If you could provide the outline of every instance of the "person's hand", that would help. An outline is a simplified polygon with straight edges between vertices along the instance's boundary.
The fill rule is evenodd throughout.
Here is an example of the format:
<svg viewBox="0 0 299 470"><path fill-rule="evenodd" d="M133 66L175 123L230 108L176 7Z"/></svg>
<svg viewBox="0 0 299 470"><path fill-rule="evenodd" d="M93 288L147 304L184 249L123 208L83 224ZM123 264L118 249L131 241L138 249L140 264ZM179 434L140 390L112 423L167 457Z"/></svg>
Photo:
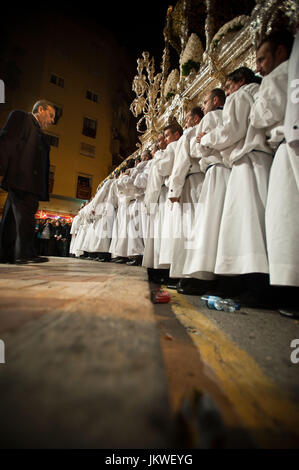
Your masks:
<svg viewBox="0 0 299 470"><path fill-rule="evenodd" d="M201 132L201 134L200 132L196 138L196 142L199 143L200 143L201 140L203 136L207 134L206 132Z"/></svg>
<svg viewBox="0 0 299 470"><path fill-rule="evenodd" d="M180 198L178 197L179 198L175 197L177 198L170 198L168 199L172 202L170 203L179 202L180 202Z"/></svg>

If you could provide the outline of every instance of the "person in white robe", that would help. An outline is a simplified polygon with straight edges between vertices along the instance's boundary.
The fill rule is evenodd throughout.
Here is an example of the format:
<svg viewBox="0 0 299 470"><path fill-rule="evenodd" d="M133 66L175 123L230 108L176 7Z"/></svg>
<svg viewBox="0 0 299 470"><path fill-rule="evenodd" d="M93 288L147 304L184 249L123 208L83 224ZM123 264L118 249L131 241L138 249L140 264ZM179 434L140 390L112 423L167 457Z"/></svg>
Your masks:
<svg viewBox="0 0 299 470"><path fill-rule="evenodd" d="M128 237L129 215L128 207L130 202L134 197L134 188L130 181L129 174L130 170L127 166L123 168L123 172L117 180L118 200L118 205L117 214L113 228L111 244L109 250L113 258L116 257L115 262L118 263L124 263L128 261ZM131 167L134 165L133 159L126 163Z"/></svg>
<svg viewBox="0 0 299 470"><path fill-rule="evenodd" d="M176 147L173 167L169 179L169 188L167 197L166 212L163 225L165 236L162 240L160 256L160 264L169 264L170 270L170 277L172 279L181 277L181 266L185 253L185 243L190 232L193 221L195 205L198 201L199 196L203 180L203 175L200 170L197 160L191 159L190 150L190 143L203 116L203 110L198 106L194 106L186 115L185 127L183 135L179 140Z"/></svg>
<svg viewBox="0 0 299 470"><path fill-rule="evenodd" d="M70 231L71 237L70 249L69 250L70 255L74 257L75 255L74 247L76 238L81 222L81 215L82 217L81 209L73 219Z"/></svg>
<svg viewBox="0 0 299 470"><path fill-rule="evenodd" d="M290 33L279 31L264 38L263 42L257 47L257 69L263 76L262 83L251 112L250 119L252 125L259 129L265 129L270 144L275 151L275 155L270 175L266 212L266 232L269 263L270 284L280 286L299 286L299 220L298 216L299 200L299 156L298 147L292 145L293 141L292 133L297 130L294 126L299 125L292 121L292 108L298 114L298 103L293 102L296 98L294 87L299 76L299 50L297 37L291 60L288 61L294 36Z"/></svg>
<svg viewBox="0 0 299 470"><path fill-rule="evenodd" d="M148 230L143 259L143 266L155 269L167 269L170 265L163 265L160 261L160 254L163 250L168 252L169 246L163 246L161 250L161 243L165 237L165 232L163 232L163 223L165 219L165 204L167 201L168 186L169 176L172 170L177 142L180 138L183 132L182 128L179 124L175 123L165 127L164 132L165 139L167 146L163 154L163 158L155 159L154 163L151 168L151 179L148 183L150 193L146 191L145 201L147 210L151 212L148 225Z"/></svg>
<svg viewBox="0 0 299 470"><path fill-rule="evenodd" d="M134 200L130 203L129 212L130 215L128 231L128 257L131 259L125 264L132 266L138 266L142 264L142 261L144 249L144 241L146 234L146 216L147 218L144 202L144 196L148 172L146 169L152 157L149 148L148 150L143 151L135 167L130 174L130 179L134 188Z"/></svg>
<svg viewBox="0 0 299 470"><path fill-rule="evenodd" d="M126 213L125 219L126 221L126 225L123 224L119 226L122 227L120 236L121 240L121 246L127 248L122 250L123 255L118 255L124 259L116 262L121 262L127 258L130 260L125 262L130 265L137 255L138 257L143 251L143 241L140 237L139 229L135 225L135 221L134 212L136 208L136 193L140 192L135 188L134 183L137 173L142 170L138 165L140 162L140 157L137 157L134 162L134 167L125 171L125 176L122 180L122 187L125 195ZM118 254L119 248L116 248L116 254Z"/></svg>
<svg viewBox="0 0 299 470"><path fill-rule="evenodd" d="M134 182L134 186L136 187L139 192L139 221L142 239L143 239L143 253L144 251L144 245L147 234L148 216L144 200L145 198L145 193L150 172L153 161L154 154L151 150L150 155L146 155L145 165L142 171L138 173L136 177ZM155 151L159 150L157 148Z"/></svg>
<svg viewBox="0 0 299 470"><path fill-rule="evenodd" d="M145 191L144 202L148 218L146 235L145 240L145 246L142 265L148 268L149 277L151 273L150 269L154 269L155 260L154 259L155 254L158 250L155 247L159 240L159 207L158 202L163 182L163 177L157 173L156 165L164 157L164 153L167 146L163 132L158 137L157 144L159 149L152 152L153 158L150 169L148 174L147 183ZM157 259L156 263L158 263Z"/></svg>
<svg viewBox="0 0 299 470"><path fill-rule="evenodd" d="M111 258L110 248L114 224L117 216L118 195L117 190L117 180L119 176L119 170L116 170L113 174L112 182L109 188L109 191L104 201L95 207L95 229L96 237L94 250L100 253L98 260L100 262L110 262Z"/></svg>
<svg viewBox="0 0 299 470"><path fill-rule="evenodd" d="M108 192L112 180L108 179L99 187L96 193L89 206L88 216L89 224L86 233L85 238L82 245L82 250L89 253L92 258L96 258L96 251L94 247L96 237L95 228L95 210L96 206L102 202L105 198Z"/></svg>
<svg viewBox="0 0 299 470"><path fill-rule="evenodd" d="M265 209L269 174L273 157L273 153L266 141L265 131L254 128L250 123L249 117L254 98L259 89L259 80L251 70L246 67L242 67L227 76L228 95L223 110L223 124L199 138L201 145L206 148L212 148L220 151L225 165L230 166L231 170L227 186L219 233L216 262L214 273L225 275L238 275L252 273L268 273L268 265L265 232Z"/></svg>
<svg viewBox="0 0 299 470"><path fill-rule="evenodd" d="M91 206L90 215L91 223L86 234L86 238L83 247L84 251L97 254L105 250L99 250L99 240L98 221L100 216L101 218L104 208L113 180L112 178L108 178L99 188L92 202ZM97 260L99 258L94 258Z"/></svg>
<svg viewBox="0 0 299 470"><path fill-rule="evenodd" d="M80 210L80 225L78 229L77 236L76 236L73 248L72 248L75 255L75 257L82 257L84 254L83 245L88 227L89 225L89 221L90 207L91 201L85 203L84 207Z"/></svg>
<svg viewBox="0 0 299 470"><path fill-rule="evenodd" d="M217 254L219 233L226 191L227 184L230 174L230 167L225 165L220 152L212 148L206 148L197 142L197 136L207 133L218 127L222 127L222 112L225 101L225 92L221 89L215 89L206 95L203 102L203 109L205 116L196 130L196 136L192 139L191 146L191 156L198 159L200 169L204 175L204 179L195 213L195 222L189 239L186 246L186 255L182 269L182 275L197 279L205 282L189 282L183 279L177 289L179 293L199 294L207 289L214 287L214 283L207 282L215 278L214 274Z"/></svg>

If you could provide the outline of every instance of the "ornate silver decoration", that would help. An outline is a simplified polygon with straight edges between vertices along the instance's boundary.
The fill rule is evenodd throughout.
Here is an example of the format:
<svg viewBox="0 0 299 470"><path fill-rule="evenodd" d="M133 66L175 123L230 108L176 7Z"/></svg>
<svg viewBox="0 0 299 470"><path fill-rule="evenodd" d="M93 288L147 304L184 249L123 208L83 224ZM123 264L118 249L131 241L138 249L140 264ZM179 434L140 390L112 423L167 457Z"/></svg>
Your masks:
<svg viewBox="0 0 299 470"><path fill-rule="evenodd" d="M136 117L143 113L143 115L139 120L137 124L137 130L141 133L145 132L140 129L141 124L145 119L145 123L147 130L156 132L155 120L161 114L163 102L160 88L162 76L161 72L155 75L155 67L154 58L149 58L149 52L142 52L142 59L137 59L137 70L138 74L134 78L132 87L134 92L136 93L136 97L130 107L130 109L135 117ZM143 73L144 69L147 76Z"/></svg>

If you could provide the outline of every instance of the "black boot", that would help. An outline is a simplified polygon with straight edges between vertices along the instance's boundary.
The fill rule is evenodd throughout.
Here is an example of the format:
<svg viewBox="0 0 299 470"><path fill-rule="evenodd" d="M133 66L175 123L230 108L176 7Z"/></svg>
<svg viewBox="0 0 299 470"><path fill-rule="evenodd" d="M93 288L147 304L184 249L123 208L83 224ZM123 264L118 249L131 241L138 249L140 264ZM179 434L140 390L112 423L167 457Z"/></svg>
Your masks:
<svg viewBox="0 0 299 470"><path fill-rule="evenodd" d="M201 295L214 290L217 288L217 280L205 281L207 280L201 280L194 278L182 278L177 285L177 292L181 294L190 295Z"/></svg>

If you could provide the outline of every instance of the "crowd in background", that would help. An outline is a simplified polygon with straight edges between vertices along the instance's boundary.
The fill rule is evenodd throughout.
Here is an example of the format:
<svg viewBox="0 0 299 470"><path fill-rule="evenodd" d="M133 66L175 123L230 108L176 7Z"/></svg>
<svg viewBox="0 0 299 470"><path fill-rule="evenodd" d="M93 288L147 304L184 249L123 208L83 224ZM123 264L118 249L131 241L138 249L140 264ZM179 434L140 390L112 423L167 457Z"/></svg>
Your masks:
<svg viewBox="0 0 299 470"><path fill-rule="evenodd" d="M37 219L35 229L35 249L38 256L48 256L69 257L69 249L71 236L70 233L70 225L63 219L51 219L49 218L45 220L41 219Z"/></svg>

